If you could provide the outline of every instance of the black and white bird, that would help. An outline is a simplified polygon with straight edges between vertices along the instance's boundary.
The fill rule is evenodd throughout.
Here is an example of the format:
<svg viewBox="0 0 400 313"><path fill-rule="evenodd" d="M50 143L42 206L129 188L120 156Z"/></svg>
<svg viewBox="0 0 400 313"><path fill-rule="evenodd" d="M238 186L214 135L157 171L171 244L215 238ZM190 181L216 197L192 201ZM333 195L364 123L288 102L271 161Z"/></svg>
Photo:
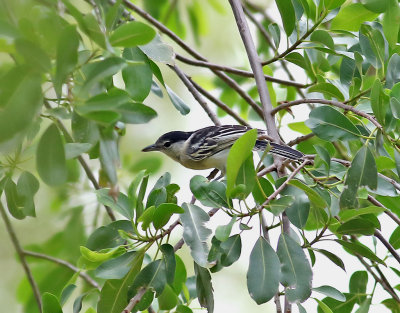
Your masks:
<svg viewBox="0 0 400 313"><path fill-rule="evenodd" d="M226 163L229 151L234 142L246 132L252 129L249 127L238 125L224 125L220 126L210 126L192 132L176 131L172 131L164 134L153 144L146 147L141 151L147 152L150 151L159 151L164 153L187 168L199 170L214 168L218 169L224 174L226 171ZM298 161L303 159L304 154L288 146L279 144L263 139L257 139L256 143L253 150L264 151L270 147L269 152L291 160ZM258 136L261 137L266 134L264 130L258 130Z"/></svg>

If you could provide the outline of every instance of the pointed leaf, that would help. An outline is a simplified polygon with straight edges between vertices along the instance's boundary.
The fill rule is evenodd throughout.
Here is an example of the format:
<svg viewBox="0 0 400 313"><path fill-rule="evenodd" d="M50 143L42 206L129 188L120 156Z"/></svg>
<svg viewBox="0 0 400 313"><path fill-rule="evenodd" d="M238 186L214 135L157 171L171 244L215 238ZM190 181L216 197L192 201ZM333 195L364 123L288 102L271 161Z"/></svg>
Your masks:
<svg viewBox="0 0 400 313"><path fill-rule="evenodd" d="M233 216L230 222L226 225L220 225L217 227L215 232L215 236L219 241L223 242L227 240L231 232L233 226L236 220L236 216Z"/></svg>
<svg viewBox="0 0 400 313"><path fill-rule="evenodd" d="M130 47L145 44L149 42L155 37L156 33L153 28L141 22L137 21L130 21L132 22L125 23L120 26L111 34L110 38L110 42L113 46L124 47Z"/></svg>
<svg viewBox="0 0 400 313"><path fill-rule="evenodd" d="M358 31L362 23L374 20L379 14L372 12L368 10L360 3L353 3L346 6L342 6L339 12L336 17L332 20L331 29L337 29L351 31Z"/></svg>
<svg viewBox="0 0 400 313"><path fill-rule="evenodd" d="M319 83L313 86L308 89L308 92L317 92L322 93L329 98L333 97L339 100L340 101L344 101L344 97L343 95L337 87L329 83Z"/></svg>
<svg viewBox="0 0 400 313"><path fill-rule="evenodd" d="M208 269L199 266L195 261L194 266L196 278L196 287L198 300L201 306L207 308L207 313L213 313L214 307L213 289L211 281L211 276Z"/></svg>
<svg viewBox="0 0 400 313"><path fill-rule="evenodd" d="M181 219L183 226L183 237L185 242L190 248L192 257L196 263L203 267L207 265L208 248L206 242L207 239L212 232L207 228L203 225L209 220L209 215L199 207L193 204L188 204L184 203L182 207L185 211L185 213L181 214Z"/></svg>
<svg viewBox="0 0 400 313"><path fill-rule="evenodd" d="M346 298L343 293L342 293L338 290L335 288L331 286L324 285L319 287L313 288L313 291L320 293L337 300L340 301L346 301Z"/></svg>
<svg viewBox="0 0 400 313"><path fill-rule="evenodd" d="M57 297L51 293L45 292L42 297L42 312L45 313L61 313L63 312L60 304Z"/></svg>
<svg viewBox="0 0 400 313"><path fill-rule="evenodd" d="M294 8L292 2L289 0L275 0L276 3L281 16L284 29L288 37L292 33L295 27L296 19Z"/></svg>

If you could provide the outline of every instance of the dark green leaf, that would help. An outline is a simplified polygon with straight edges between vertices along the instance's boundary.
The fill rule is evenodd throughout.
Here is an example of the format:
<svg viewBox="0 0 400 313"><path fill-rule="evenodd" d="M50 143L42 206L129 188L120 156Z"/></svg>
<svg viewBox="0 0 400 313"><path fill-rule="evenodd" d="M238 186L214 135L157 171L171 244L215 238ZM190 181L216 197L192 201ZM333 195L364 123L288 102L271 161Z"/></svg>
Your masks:
<svg viewBox="0 0 400 313"><path fill-rule="evenodd" d="M174 277L174 281L172 285L173 288L176 294L178 295L181 293L183 285L185 284L187 278L187 274L186 270L185 265L182 260L179 256L175 254L175 264L176 264Z"/></svg>
<svg viewBox="0 0 400 313"><path fill-rule="evenodd" d="M373 206L368 206L370 207L359 208L361 209L345 210L341 211L339 214L340 219L345 222L355 217L366 214L374 214L376 215L381 213L385 211L385 209L381 207Z"/></svg>
<svg viewBox="0 0 400 313"><path fill-rule="evenodd" d="M226 185L218 181L214 181L210 182L204 177L199 175L196 175L191 179L190 184L190 189L195 197L200 201L203 205L211 207L230 207L226 195Z"/></svg>
<svg viewBox="0 0 400 313"><path fill-rule="evenodd" d="M281 265L281 275L280 280L283 285L289 289L286 289L286 294L290 302L300 301L301 302L305 301L311 294L312 271L309 263L300 245L287 234L281 234L278 244L277 252Z"/></svg>
<svg viewBox="0 0 400 313"><path fill-rule="evenodd" d="M100 144L100 161L102 169L108 181L113 185L117 185L117 177L116 168L119 164L118 135L115 130L111 129L107 129L101 133Z"/></svg>
<svg viewBox="0 0 400 313"><path fill-rule="evenodd" d="M230 235L232 228L236 220L236 216L233 216L230 222L226 225L221 225L217 226L215 233L215 237L220 241L223 242L227 240Z"/></svg>
<svg viewBox="0 0 400 313"><path fill-rule="evenodd" d="M306 70L308 69L308 66L304 58L300 53L296 52L293 52L284 57L286 60L292 63L297 65L302 68Z"/></svg>
<svg viewBox="0 0 400 313"><path fill-rule="evenodd" d="M166 225L171 217L174 213L184 213L183 209L177 205L172 203L163 203L157 207L154 212L153 220L153 224L156 229L159 229Z"/></svg>
<svg viewBox="0 0 400 313"><path fill-rule="evenodd" d="M283 190L282 195L286 195L293 196L294 200L285 210L287 216L292 224L301 229L305 226L307 221L310 209L310 201L308 195L299 189L292 186L288 186Z"/></svg>
<svg viewBox="0 0 400 313"><path fill-rule="evenodd" d="M393 232L390 237L389 242L393 247L395 249L399 249L400 247L400 227L397 227Z"/></svg>
<svg viewBox="0 0 400 313"><path fill-rule="evenodd" d="M42 312L45 313L62 313L62 309L57 297L51 293L45 292L42 297Z"/></svg>
<svg viewBox="0 0 400 313"><path fill-rule="evenodd" d="M220 247L223 252L221 256L221 265L225 267L227 267L231 265L239 259L241 253L241 249L242 245L241 238L239 234L230 237L225 241L221 243Z"/></svg>
<svg viewBox="0 0 400 313"><path fill-rule="evenodd" d="M160 249L164 256L165 268L165 272L167 283L172 285L174 281L174 278L176 270L176 261L174 252L174 248L169 244L164 244L162 245L161 245Z"/></svg>
<svg viewBox="0 0 400 313"><path fill-rule="evenodd" d="M190 109L180 97L171 89L166 85L165 86L166 90L171 101L176 109L183 115L187 115L190 111Z"/></svg>
<svg viewBox="0 0 400 313"><path fill-rule="evenodd" d="M132 22L125 23L120 26L111 34L110 38L110 42L113 46L124 47L131 47L145 44L151 41L155 37L156 33L153 28L149 27L148 25L138 21L130 21Z"/></svg>
<svg viewBox="0 0 400 313"><path fill-rule="evenodd" d="M278 256L266 240L262 237L260 237L255 244L250 255L249 268L247 274L247 286L250 295L257 304L265 303L272 299L278 290L281 265Z"/></svg>
<svg viewBox="0 0 400 313"><path fill-rule="evenodd" d="M375 227L374 223L373 223L368 220L360 218L354 218L339 226L336 231L339 234L354 234L369 235L373 235L375 231Z"/></svg>
<svg viewBox="0 0 400 313"><path fill-rule="evenodd" d="M345 30L350 31L358 31L362 23L374 20L379 14L372 12L368 10L360 3L353 3L342 7L336 17L332 20L331 29Z"/></svg>
<svg viewBox="0 0 400 313"><path fill-rule="evenodd" d="M43 134L38 144L36 158L37 169L40 176L45 183L51 186L60 185L66 182L67 176L66 158L63 141L56 125L52 124Z"/></svg>
<svg viewBox="0 0 400 313"><path fill-rule="evenodd" d="M357 196L357 190L363 186L367 186L372 189L377 189L377 170L375 161L373 156L369 148L364 145L356 154L348 171L347 176L345 182L345 187L341 195L340 200L340 207L349 209L358 207Z"/></svg>
<svg viewBox="0 0 400 313"><path fill-rule="evenodd" d="M335 288L331 286L324 285L324 286L317 287L312 289L312 290L330 297L339 301L346 301L346 298L343 293L342 293L338 290Z"/></svg>
<svg viewBox="0 0 400 313"><path fill-rule="evenodd" d="M206 266L207 264L208 248L206 242L207 238L212 232L207 228L203 225L209 220L209 215L199 207L193 204L188 204L184 203L182 207L185 211L185 213L181 214L181 219L183 226L183 237L186 243L190 248L192 256L195 262L201 266Z"/></svg>
<svg viewBox="0 0 400 313"><path fill-rule="evenodd" d="M60 305L63 306L70 297L73 292L76 288L77 286L73 284L68 284L63 290L60 297Z"/></svg>
<svg viewBox="0 0 400 313"><path fill-rule="evenodd" d="M158 296L162 293L166 284L166 275L165 263L161 260L157 260L150 263L139 272L136 277L132 285L129 289L128 294L129 299L134 296L140 287L149 287L153 288Z"/></svg>
<svg viewBox="0 0 400 313"><path fill-rule="evenodd" d="M291 0L275 0L276 3L281 16L282 21L284 29L288 37L292 33L295 27L296 19L294 8Z"/></svg>
<svg viewBox="0 0 400 313"><path fill-rule="evenodd" d="M187 306L181 304L179 305L178 305L175 312L178 313L193 313L193 311Z"/></svg>
<svg viewBox="0 0 400 313"><path fill-rule="evenodd" d="M308 89L308 92L318 92L322 93L329 98L333 97L339 100L340 101L344 101L344 97L343 95L337 87L332 84L328 83L319 83L315 85L314 85Z"/></svg>
<svg viewBox="0 0 400 313"><path fill-rule="evenodd" d="M273 23L268 25L268 29L271 35L274 42L275 47L279 47L279 46L281 35L279 26L275 23Z"/></svg>
<svg viewBox="0 0 400 313"><path fill-rule="evenodd" d="M125 194L121 193L118 194L118 197L116 202L113 197L109 194L110 190L108 189L100 189L96 191L97 200L104 205L105 205L109 207L117 212L121 214L125 217L129 219L133 219L133 206L130 200Z"/></svg>
<svg viewBox="0 0 400 313"><path fill-rule="evenodd" d="M392 88L396 83L400 82L400 56L398 53L394 53L389 60L386 75L386 87L388 88ZM396 99L400 100L399 98Z"/></svg>
<svg viewBox="0 0 400 313"><path fill-rule="evenodd" d="M352 139L357 139L361 134L357 127L344 115L340 112L328 106L322 106L313 109L310 114L309 119L305 122L308 127L319 137L324 140L330 141Z"/></svg>
<svg viewBox="0 0 400 313"><path fill-rule="evenodd" d="M394 47L398 41L398 37L399 29L398 24L400 17L400 10L398 1L394 0L386 0L382 1L378 0L369 0L374 2L375 4L374 8L379 8L380 9L384 8L386 3L387 9L383 16L382 27L383 25L383 32L387 41L388 41L390 47ZM388 71L392 71L392 68L388 67Z"/></svg>
<svg viewBox="0 0 400 313"><path fill-rule="evenodd" d="M120 279L124 277L128 273L131 268L132 264L137 256L137 252L128 252L118 257L114 258L103 263L95 270L95 276L99 278L108 279Z"/></svg>
<svg viewBox="0 0 400 313"><path fill-rule="evenodd" d="M294 197L290 195L287 195L271 201L270 202L267 207L275 216L278 216L290 206L294 203L295 199Z"/></svg>
<svg viewBox="0 0 400 313"><path fill-rule="evenodd" d="M66 80L69 74L71 74L75 68L78 60L78 56L79 36L76 30L75 26L71 25L66 27L60 35L57 46L56 67L56 71L54 79L54 85L57 96L60 97L61 95L61 88L63 84ZM65 39L68 38L68 40Z"/></svg>
<svg viewBox="0 0 400 313"><path fill-rule="evenodd" d="M333 313L333 312L326 303L325 303L318 299L314 298L318 304L318 308L322 310L325 313Z"/></svg>
<svg viewBox="0 0 400 313"><path fill-rule="evenodd" d="M345 266L341 258L334 254L329 251L322 249L316 249L316 251L324 255L335 264L341 268L345 271Z"/></svg>
<svg viewBox="0 0 400 313"><path fill-rule="evenodd" d="M138 252L136 257L132 263L130 270L123 279L115 280L107 280L102 288L97 308L97 313L121 313L128 303L127 292L128 292L128 288L132 283L136 276L139 272L142 264L144 253Z"/></svg>
<svg viewBox="0 0 400 313"><path fill-rule="evenodd" d="M178 303L178 298L171 287L168 285L166 285L163 291L158 298L158 301L160 310L172 310Z"/></svg>
<svg viewBox="0 0 400 313"><path fill-rule="evenodd" d="M200 266L194 261L194 266L196 278L196 287L198 300L201 306L207 308L207 313L213 313L214 307L213 289L211 280L211 276L208 269L204 268Z"/></svg>
<svg viewBox="0 0 400 313"><path fill-rule="evenodd" d="M369 248L362 244L358 242L351 242L340 240L334 240L337 242L352 253L353 254L357 253L371 260L379 263L385 265L385 263L374 254Z"/></svg>
<svg viewBox="0 0 400 313"><path fill-rule="evenodd" d="M383 125L385 124L385 118L388 105L389 105L388 98L384 93L383 90L382 85L379 79L376 79L371 89L371 106L374 114L379 123Z"/></svg>
<svg viewBox="0 0 400 313"><path fill-rule="evenodd" d="M334 44L333 40L331 36L327 31L321 30L315 30L311 35L310 37L311 41L317 42L322 44L333 50L334 50Z"/></svg>
<svg viewBox="0 0 400 313"><path fill-rule="evenodd" d="M357 296L357 303L361 304L364 300L366 298L365 294L366 294L367 285L368 281L368 273L365 271L357 271L352 274L352 275L349 282L349 291Z"/></svg>
<svg viewBox="0 0 400 313"><path fill-rule="evenodd" d="M156 208L155 206L151 206L146 208L137 220L138 223L142 223L142 229L145 230L149 227L152 222L154 217L154 213Z"/></svg>
<svg viewBox="0 0 400 313"><path fill-rule="evenodd" d="M271 183L266 179L262 177L258 177L258 182L260 183L255 185L252 193L255 201L257 204L261 204L265 202L267 197L273 193L274 189Z"/></svg>

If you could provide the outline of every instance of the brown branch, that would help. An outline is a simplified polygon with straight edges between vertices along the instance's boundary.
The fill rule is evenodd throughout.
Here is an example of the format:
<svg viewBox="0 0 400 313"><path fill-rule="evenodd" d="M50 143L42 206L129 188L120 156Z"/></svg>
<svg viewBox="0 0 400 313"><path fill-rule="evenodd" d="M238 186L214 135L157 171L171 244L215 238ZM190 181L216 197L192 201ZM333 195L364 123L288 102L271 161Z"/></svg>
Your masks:
<svg viewBox="0 0 400 313"><path fill-rule="evenodd" d="M247 71L234 68L203 61L191 59L178 54L176 54L176 59L190 65L201 67L218 70L229 73L244 77L254 78L254 73ZM263 74L265 81L269 81L283 85L296 87L299 88L306 88L310 85L306 85L293 81L289 81L277 78Z"/></svg>
<svg viewBox="0 0 400 313"><path fill-rule="evenodd" d="M377 206L381 207L385 209L384 213L386 214L394 221L400 226L400 220L398 216L393 213L381 203L373 197L370 195L368 195L368 200L373 204L376 206Z"/></svg>
<svg viewBox="0 0 400 313"><path fill-rule="evenodd" d="M320 25L328 13L328 11L327 11L322 14L322 15L319 20L317 20L315 24L301 37L291 46L283 52L277 56L274 57L269 60L262 63L262 65L267 65L281 59L291 52L295 50L309 35L313 33L316 28Z"/></svg>
<svg viewBox="0 0 400 313"><path fill-rule="evenodd" d="M141 287L133 298L131 298L128 304L122 312L123 313L130 313L137 303L139 303L142 298L146 292L147 290L147 288L143 287Z"/></svg>
<svg viewBox="0 0 400 313"><path fill-rule="evenodd" d="M65 267L71 270L76 273L90 285L99 290L100 290L100 287L97 282L90 277L87 273L83 272L78 268L72 264L64 260L57 258L44 254L31 251L24 250L22 251L24 255L42 259L50 261L57 264Z"/></svg>
<svg viewBox="0 0 400 313"><path fill-rule="evenodd" d="M3 219L8 233L22 265L28 280L33 292L33 294L39 309L39 312L42 312L42 306L41 295L37 284L34 278L24 255L23 250L17 237L14 229L2 204L0 200L0 213Z"/></svg>
<svg viewBox="0 0 400 313"><path fill-rule="evenodd" d="M374 235L389 251L392 255L397 261L400 265L400 257L399 255L394 248L382 235L379 231L380 230L375 230Z"/></svg>
<svg viewBox="0 0 400 313"><path fill-rule="evenodd" d="M300 99L298 100L292 101L284 103L273 109L271 113L274 114L283 109L296 105L308 103L316 103L329 105L337 107L343 109L347 111L350 111L358 115L367 119L378 128L382 130L382 126L370 115L359 110L352 106L344 104L344 103L332 100L318 99Z"/></svg>
<svg viewBox="0 0 400 313"><path fill-rule="evenodd" d="M279 134L276 126L274 117L271 113L272 109L272 104L270 96L265 80L261 63L254 44L243 10L240 0L229 0L239 31L241 37L254 75L260 99L263 109L263 113L268 133L277 143L281 142Z"/></svg>
<svg viewBox="0 0 400 313"><path fill-rule="evenodd" d="M315 136L315 134L311 133L306 135L300 136L298 137L293 140L292 140L288 143L287 144L288 146L292 146L304 141L305 141Z"/></svg>
<svg viewBox="0 0 400 313"><path fill-rule="evenodd" d="M185 73L178 67L176 65L174 66L168 66L172 69L173 69L180 79L191 93L207 114L214 124L218 126L222 124L221 123L218 118L214 112L212 112L207 103L192 83L187 77Z"/></svg>
<svg viewBox="0 0 400 313"><path fill-rule="evenodd" d="M169 37L188 53L197 59L207 62L207 59L188 45L173 32L164 25L154 18L149 14L128 0L123 0L123 4L127 7L135 12L154 26L163 33ZM241 88L239 84L223 72L213 69L211 70L229 86L235 90L255 111L261 118L263 114L262 110L256 102Z"/></svg>
<svg viewBox="0 0 400 313"><path fill-rule="evenodd" d="M289 175L285 182L282 183L266 200L261 206L264 207L268 205L271 201L277 197L280 193L288 184L297 174L309 161L307 160L305 161L304 161Z"/></svg>
<svg viewBox="0 0 400 313"><path fill-rule="evenodd" d="M207 91L195 82L189 77L188 78L189 80L192 84L200 93L211 101L224 111L242 125L249 126L249 124L227 105Z"/></svg>

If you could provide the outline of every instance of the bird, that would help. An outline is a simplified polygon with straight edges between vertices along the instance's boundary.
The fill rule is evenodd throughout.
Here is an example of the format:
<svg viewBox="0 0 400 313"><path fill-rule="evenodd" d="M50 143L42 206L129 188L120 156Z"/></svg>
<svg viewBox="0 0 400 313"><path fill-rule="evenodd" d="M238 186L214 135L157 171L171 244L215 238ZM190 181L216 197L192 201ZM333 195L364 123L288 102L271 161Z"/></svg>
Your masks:
<svg viewBox="0 0 400 313"><path fill-rule="evenodd" d="M235 141L252 128L247 126L237 125L223 125L219 126L210 126L193 131L186 132L184 131L174 131L168 132L159 137L155 143L142 149L143 152L156 151L162 152L185 167L190 169L201 170L213 168L220 170L222 174L226 173L226 163L229 151ZM257 139L253 150L260 151L264 151L269 148L269 152L295 161L299 161L303 159L304 155L303 153L288 146L272 142L268 140ZM259 138L267 133L265 131L258 129L258 134Z"/></svg>

